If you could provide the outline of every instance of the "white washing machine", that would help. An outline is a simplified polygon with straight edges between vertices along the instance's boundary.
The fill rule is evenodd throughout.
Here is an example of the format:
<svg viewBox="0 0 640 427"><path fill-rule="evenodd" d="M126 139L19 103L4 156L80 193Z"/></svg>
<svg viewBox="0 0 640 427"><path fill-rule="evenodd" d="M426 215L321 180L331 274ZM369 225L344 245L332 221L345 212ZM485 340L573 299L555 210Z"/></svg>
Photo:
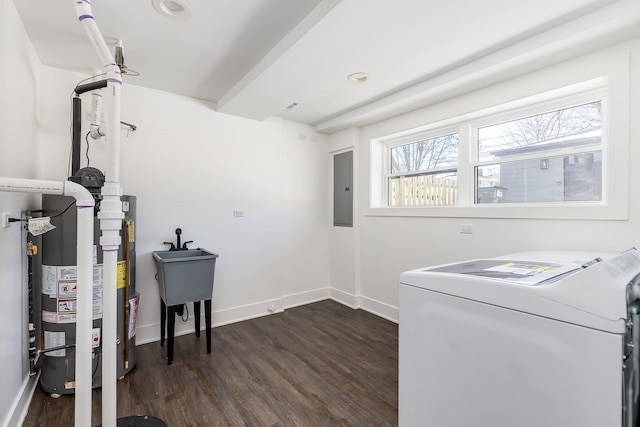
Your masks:
<svg viewBox="0 0 640 427"><path fill-rule="evenodd" d="M616 255L560 252L530 252L489 259L482 259L404 272L400 277L399 298L399 426L407 427L636 427L638 423L640 308L640 254L634 249Z"/></svg>

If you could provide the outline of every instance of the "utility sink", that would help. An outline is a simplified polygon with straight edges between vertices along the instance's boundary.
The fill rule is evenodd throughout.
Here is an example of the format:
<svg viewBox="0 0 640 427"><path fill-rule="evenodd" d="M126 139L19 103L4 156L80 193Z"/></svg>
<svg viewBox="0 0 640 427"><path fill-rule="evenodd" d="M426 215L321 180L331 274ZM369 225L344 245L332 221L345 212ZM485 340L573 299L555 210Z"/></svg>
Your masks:
<svg viewBox="0 0 640 427"><path fill-rule="evenodd" d="M212 299L215 264L218 255L201 248L197 249L154 251L153 256L156 263L160 296L167 306L180 305L185 303Z"/></svg>

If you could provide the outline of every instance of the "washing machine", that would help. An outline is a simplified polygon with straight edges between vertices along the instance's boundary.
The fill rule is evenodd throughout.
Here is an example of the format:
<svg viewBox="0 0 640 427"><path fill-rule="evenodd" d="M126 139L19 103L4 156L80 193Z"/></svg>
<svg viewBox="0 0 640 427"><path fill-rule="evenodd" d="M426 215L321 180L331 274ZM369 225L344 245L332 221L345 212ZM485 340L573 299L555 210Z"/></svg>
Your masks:
<svg viewBox="0 0 640 427"><path fill-rule="evenodd" d="M564 252L528 252L412 270L401 274L399 289L399 426L406 427L638 427L640 330L640 253L632 249L619 254Z"/></svg>

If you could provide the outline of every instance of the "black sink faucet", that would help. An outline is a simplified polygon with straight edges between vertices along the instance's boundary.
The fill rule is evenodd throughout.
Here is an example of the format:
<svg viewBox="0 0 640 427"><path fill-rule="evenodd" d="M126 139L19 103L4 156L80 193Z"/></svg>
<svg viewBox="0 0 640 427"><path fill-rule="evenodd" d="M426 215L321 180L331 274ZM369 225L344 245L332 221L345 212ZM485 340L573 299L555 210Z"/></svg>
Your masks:
<svg viewBox="0 0 640 427"><path fill-rule="evenodd" d="M182 232L181 228L177 228L175 231L177 238L175 246L172 242L164 242L162 243L170 245L170 251L181 250L188 250L187 244L192 243L194 242L192 241L188 241L184 242L181 247L181 236Z"/></svg>

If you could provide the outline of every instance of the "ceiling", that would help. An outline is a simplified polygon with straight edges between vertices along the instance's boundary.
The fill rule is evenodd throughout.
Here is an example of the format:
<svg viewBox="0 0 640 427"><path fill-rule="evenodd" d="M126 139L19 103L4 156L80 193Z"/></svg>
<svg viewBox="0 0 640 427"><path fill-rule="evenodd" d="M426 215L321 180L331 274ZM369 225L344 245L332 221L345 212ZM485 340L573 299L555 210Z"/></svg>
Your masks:
<svg viewBox="0 0 640 427"><path fill-rule="evenodd" d="M409 111L490 84L494 80L508 78L601 47L640 35L640 3L634 0L380 0L182 0L188 14L182 18L161 15L154 7L154 0L92 0L93 14L108 44L123 40L125 65L141 75L125 75L124 82L187 96L209 102L216 111L261 120L274 115L313 126L319 132L331 133L352 126L360 126ZM91 74L102 67L75 15L74 0L13 0L42 64ZM346 77L355 72L367 72L367 82L351 83Z"/></svg>

